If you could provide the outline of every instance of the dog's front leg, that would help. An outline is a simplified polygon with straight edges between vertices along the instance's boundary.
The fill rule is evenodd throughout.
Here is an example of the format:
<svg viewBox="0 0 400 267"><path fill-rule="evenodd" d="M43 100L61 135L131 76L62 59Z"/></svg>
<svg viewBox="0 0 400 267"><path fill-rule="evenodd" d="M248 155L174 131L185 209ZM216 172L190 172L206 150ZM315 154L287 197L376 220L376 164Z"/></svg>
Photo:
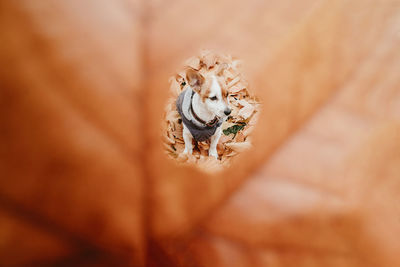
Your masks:
<svg viewBox="0 0 400 267"><path fill-rule="evenodd" d="M217 146L218 143L221 135L221 127L218 127L215 133L210 139L211 141L209 151L209 156L212 156L218 159Z"/></svg>
<svg viewBox="0 0 400 267"><path fill-rule="evenodd" d="M193 139L192 135L187 127L183 124L183 137L185 144L185 148L183 152L185 154L192 154L193 150L192 137Z"/></svg>

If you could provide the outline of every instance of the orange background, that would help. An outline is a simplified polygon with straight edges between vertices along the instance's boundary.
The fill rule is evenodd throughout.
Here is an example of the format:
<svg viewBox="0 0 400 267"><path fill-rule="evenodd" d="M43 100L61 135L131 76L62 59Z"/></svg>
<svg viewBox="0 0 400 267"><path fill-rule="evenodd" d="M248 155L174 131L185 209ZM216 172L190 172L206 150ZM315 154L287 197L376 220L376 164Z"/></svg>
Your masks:
<svg viewBox="0 0 400 267"><path fill-rule="evenodd" d="M391 0L326 0L172 1L106 0L22 1L0 1L0 102L0 265L9 266L255 266L400 266L400 211L398 206L400 187L400 2ZM207 175L194 168L178 166L164 155L160 137L160 128L165 102L169 94L168 79L186 58L198 53L204 47L241 58L252 92L260 97L263 107L258 126L253 135L254 148L237 157L230 168L214 175Z"/></svg>

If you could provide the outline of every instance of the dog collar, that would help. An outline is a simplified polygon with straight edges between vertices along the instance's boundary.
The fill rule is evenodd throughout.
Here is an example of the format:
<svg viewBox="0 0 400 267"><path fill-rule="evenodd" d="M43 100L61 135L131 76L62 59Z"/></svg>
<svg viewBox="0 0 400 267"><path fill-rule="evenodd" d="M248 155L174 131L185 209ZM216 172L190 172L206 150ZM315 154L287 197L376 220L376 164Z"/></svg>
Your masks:
<svg viewBox="0 0 400 267"><path fill-rule="evenodd" d="M217 116L212 120L208 122L205 121L198 117L198 116L194 111L192 103L193 96L195 92L193 92L191 98L190 106L191 112L194 118L195 119L199 122L209 127L212 127L218 123L219 119Z"/></svg>

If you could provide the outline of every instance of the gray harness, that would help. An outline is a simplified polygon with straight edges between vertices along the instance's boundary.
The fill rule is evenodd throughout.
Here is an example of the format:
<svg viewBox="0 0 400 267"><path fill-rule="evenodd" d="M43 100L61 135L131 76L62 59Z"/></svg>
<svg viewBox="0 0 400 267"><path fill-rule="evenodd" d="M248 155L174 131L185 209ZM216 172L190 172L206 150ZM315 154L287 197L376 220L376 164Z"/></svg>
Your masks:
<svg viewBox="0 0 400 267"><path fill-rule="evenodd" d="M222 125L222 121L220 118L215 124L211 125L204 124L195 119L192 112L192 98L195 93L190 87L181 93L178 98L176 102L176 106L179 113L182 119L183 124L187 127L195 140L199 142L207 140L216 132L216 129Z"/></svg>

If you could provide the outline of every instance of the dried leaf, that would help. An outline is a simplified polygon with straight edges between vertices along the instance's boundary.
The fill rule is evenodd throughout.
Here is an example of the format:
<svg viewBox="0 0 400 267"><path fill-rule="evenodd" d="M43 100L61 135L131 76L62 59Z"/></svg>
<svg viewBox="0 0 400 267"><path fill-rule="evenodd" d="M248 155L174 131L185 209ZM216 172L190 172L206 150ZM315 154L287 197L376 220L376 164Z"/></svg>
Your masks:
<svg viewBox="0 0 400 267"><path fill-rule="evenodd" d="M247 137L252 131L253 131L254 127L253 125L249 125L249 126L244 128L243 133L243 135Z"/></svg>
<svg viewBox="0 0 400 267"><path fill-rule="evenodd" d="M181 118L180 117L179 113L175 110L170 110L166 115L165 119L168 121L173 122L177 121Z"/></svg>
<svg viewBox="0 0 400 267"><path fill-rule="evenodd" d="M191 57L193 58L189 58L185 63L185 65L186 65L194 69L199 70L200 68L200 59L197 57Z"/></svg>
<svg viewBox="0 0 400 267"><path fill-rule="evenodd" d="M246 142L237 142L227 143L226 146L230 148L234 151L238 152L242 152L247 149L251 147L251 145L249 141L244 141Z"/></svg>
<svg viewBox="0 0 400 267"><path fill-rule="evenodd" d="M181 85L175 78L171 78L170 81L170 89L173 94L177 97L181 92Z"/></svg>
<svg viewBox="0 0 400 267"><path fill-rule="evenodd" d="M232 94L236 94L242 90L246 89L246 87L243 83L239 82L237 82L237 83L230 87L229 89L229 93Z"/></svg>
<svg viewBox="0 0 400 267"><path fill-rule="evenodd" d="M169 143L170 144L175 144L176 141L175 138L172 138L168 135L171 133L167 132L163 135L163 137L165 142Z"/></svg>
<svg viewBox="0 0 400 267"><path fill-rule="evenodd" d="M253 113L255 109L254 105L248 104L241 109L240 110L238 114L238 116L243 117L241 118L246 119L250 117Z"/></svg>
<svg viewBox="0 0 400 267"><path fill-rule="evenodd" d="M221 127L222 127L222 130L224 130L230 127L235 125L235 123L226 121L224 122L223 123Z"/></svg>
<svg viewBox="0 0 400 267"><path fill-rule="evenodd" d="M243 133L241 131L239 132L238 132L235 138L235 141L238 142L243 142L245 141L245 137Z"/></svg>
<svg viewBox="0 0 400 267"><path fill-rule="evenodd" d="M225 78L226 79L229 81L233 80L235 77L235 73L231 70L233 69L227 69L223 71L223 75Z"/></svg>
<svg viewBox="0 0 400 267"><path fill-rule="evenodd" d="M205 51L201 58L202 63L206 66L206 69L210 69L210 68L214 67L217 61L217 56L213 53L209 51Z"/></svg>
<svg viewBox="0 0 400 267"><path fill-rule="evenodd" d="M227 88L229 88L229 89L234 85L239 82L241 78L240 76L236 76L234 79L227 84ZM231 89L230 92L232 92Z"/></svg>
<svg viewBox="0 0 400 267"><path fill-rule="evenodd" d="M221 135L219 142L219 144L223 144L228 142L232 140L232 136L226 135Z"/></svg>

